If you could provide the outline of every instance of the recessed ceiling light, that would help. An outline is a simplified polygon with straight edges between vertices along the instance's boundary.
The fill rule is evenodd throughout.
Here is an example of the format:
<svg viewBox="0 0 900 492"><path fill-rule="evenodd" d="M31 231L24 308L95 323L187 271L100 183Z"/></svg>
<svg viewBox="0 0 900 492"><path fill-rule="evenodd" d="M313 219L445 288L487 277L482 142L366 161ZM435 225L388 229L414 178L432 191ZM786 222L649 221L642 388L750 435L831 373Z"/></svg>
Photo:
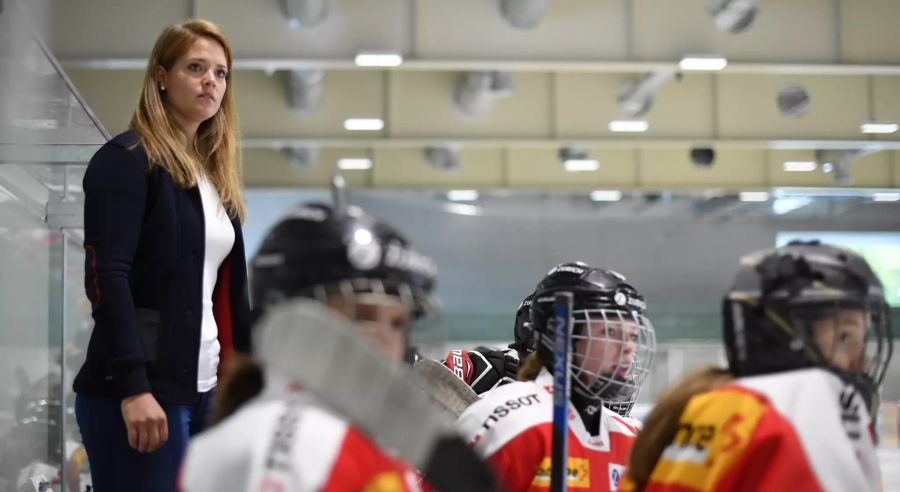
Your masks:
<svg viewBox="0 0 900 492"><path fill-rule="evenodd" d="M344 121L344 126L345 130L354 131L375 131L383 129L384 123L382 119L378 118L349 118Z"/></svg>
<svg viewBox="0 0 900 492"><path fill-rule="evenodd" d="M563 164L566 171L573 172L595 171L599 169L599 163L597 160L589 159L566 159Z"/></svg>
<svg viewBox="0 0 900 492"><path fill-rule="evenodd" d="M644 132L648 130L649 126L648 122L644 120L613 120L609 122L608 128L611 132Z"/></svg>
<svg viewBox="0 0 900 492"><path fill-rule="evenodd" d="M807 172L814 171L817 167L817 163L813 161L785 161L783 164L784 171L791 172Z"/></svg>
<svg viewBox="0 0 900 492"><path fill-rule="evenodd" d="M900 126L895 122L878 122L872 121L870 122L865 122L860 125L860 129L862 133L871 134L890 134L896 132Z"/></svg>
<svg viewBox="0 0 900 492"><path fill-rule="evenodd" d="M356 65L362 67L393 67L400 66L403 62L403 57L397 53L388 53L364 52L356 55L354 60Z"/></svg>
<svg viewBox="0 0 900 492"><path fill-rule="evenodd" d="M685 56L679 63L679 69L686 71L715 71L724 69L727 65L727 59L721 56L709 55L711 56L701 56L695 55L693 56Z"/></svg>
<svg viewBox="0 0 900 492"><path fill-rule="evenodd" d="M367 158L342 158L338 160L338 168L344 170L364 170L372 168L372 160Z"/></svg>

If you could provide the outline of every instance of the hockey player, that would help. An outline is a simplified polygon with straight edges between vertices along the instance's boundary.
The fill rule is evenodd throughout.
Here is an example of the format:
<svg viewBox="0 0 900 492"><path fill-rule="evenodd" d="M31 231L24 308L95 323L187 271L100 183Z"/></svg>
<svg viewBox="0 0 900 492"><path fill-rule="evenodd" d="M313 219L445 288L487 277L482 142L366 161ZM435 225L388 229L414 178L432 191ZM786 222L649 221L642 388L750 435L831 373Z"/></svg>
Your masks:
<svg viewBox="0 0 900 492"><path fill-rule="evenodd" d="M516 312L514 328L514 342L505 349L495 349L487 347L477 347L468 351L459 349L451 350L443 362L449 369L480 395L499 386L517 381L520 364L531 353L535 351L537 338L534 333L530 317L533 294L529 294L520 304ZM640 385L631 384L624 387L615 395L610 395L603 400L603 405L624 417L628 417L638 395ZM641 425L636 420L633 425Z"/></svg>
<svg viewBox="0 0 900 492"><path fill-rule="evenodd" d="M252 296L256 310L271 310L283 301L300 296L318 300L357 323L360 332L389 359L400 361L407 347L408 330L413 320L434 313L438 305L431 295L436 269L431 260L411 249L404 238L384 223L378 222L352 206L345 214L323 205L307 205L292 212L269 232L252 264ZM299 389L288 376L266 367L261 373L257 365L256 376L249 379L266 382L261 394L244 404L232 402L228 409L235 412L190 443L180 482L184 492L227 491L342 491L346 490L401 491L418 489L418 476L413 469L380 449L368 436L318 402L314 396ZM245 398L256 391L226 383L222 392L235 391L242 396L222 395L225 400Z"/></svg>
<svg viewBox="0 0 900 492"><path fill-rule="evenodd" d="M655 350L655 336L652 325L643 315L645 305L643 297L619 273L592 267L583 263L565 263L553 268L537 286L531 308L531 319L537 338L536 351L527 356L519 375L530 380L503 385L487 393L460 416L457 427L493 468L507 491L541 491L549 489L552 445L552 362L553 327L551 321L555 292L566 291L574 294L572 363L570 368L572 391L569 407L568 487L602 491L616 490L637 430L636 426L601 404L604 398L618 398L621 392L633 394L632 387L639 387L650 368Z"/></svg>
<svg viewBox="0 0 900 492"><path fill-rule="evenodd" d="M729 369L709 369L687 377L659 400L634 446L623 489L649 491L876 491L882 487L869 414L877 408L875 401L892 352L892 335L882 286L864 259L849 250L816 242L796 242L777 249L757 252L742 258L736 280L723 301L723 331Z"/></svg>

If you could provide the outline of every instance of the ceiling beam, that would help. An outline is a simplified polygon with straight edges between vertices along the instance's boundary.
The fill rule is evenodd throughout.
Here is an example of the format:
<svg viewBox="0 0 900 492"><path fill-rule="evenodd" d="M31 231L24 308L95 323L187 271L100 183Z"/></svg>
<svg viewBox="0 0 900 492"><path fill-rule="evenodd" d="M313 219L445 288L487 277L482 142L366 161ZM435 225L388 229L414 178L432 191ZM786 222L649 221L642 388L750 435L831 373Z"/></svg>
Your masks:
<svg viewBox="0 0 900 492"><path fill-rule="evenodd" d="M496 70L524 72L642 73L677 69L679 61L635 62L603 61L499 60L447 60L405 59L401 66L376 69L395 71L465 71ZM900 76L900 65L843 64L771 63L749 63L731 62L723 70L713 73L744 74L825 75L887 75ZM267 72L304 69L343 70L374 70L370 68L357 67L352 59L298 58L234 58L234 68L240 70L261 70ZM83 57L61 56L59 62L67 68L106 70L142 70L146 67L147 59L139 57L126 58L112 57Z"/></svg>
<svg viewBox="0 0 900 492"><path fill-rule="evenodd" d="M630 149L635 148L671 148L699 146L710 146L719 149L731 148L738 149L814 150L825 149L843 150L847 149L888 150L900 150L900 141L844 140L772 140L750 139L739 140L733 139L620 139L569 139L565 138L551 139L485 139L463 138L440 139L434 138L329 138L254 137L242 139L243 148L254 149L277 149L315 145L328 148L391 148L424 147L444 144L451 142L467 148L490 147L553 148L575 145L608 148Z"/></svg>

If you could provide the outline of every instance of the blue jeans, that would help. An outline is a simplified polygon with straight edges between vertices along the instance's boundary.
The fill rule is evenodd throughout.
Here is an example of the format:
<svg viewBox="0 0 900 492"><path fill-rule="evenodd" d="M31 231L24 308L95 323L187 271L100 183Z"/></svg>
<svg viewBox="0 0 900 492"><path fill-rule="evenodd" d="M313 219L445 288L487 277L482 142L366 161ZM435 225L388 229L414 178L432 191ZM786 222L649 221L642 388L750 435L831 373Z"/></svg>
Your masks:
<svg viewBox="0 0 900 492"><path fill-rule="evenodd" d="M93 487L96 492L170 492L175 490L178 471L190 437L200 432L206 427L212 407L215 389L198 395L198 400L194 405L160 403L167 416L169 437L167 442L155 452L141 453L130 447L127 437L127 431L121 412L121 399L77 395L75 404L76 416L90 465Z"/></svg>

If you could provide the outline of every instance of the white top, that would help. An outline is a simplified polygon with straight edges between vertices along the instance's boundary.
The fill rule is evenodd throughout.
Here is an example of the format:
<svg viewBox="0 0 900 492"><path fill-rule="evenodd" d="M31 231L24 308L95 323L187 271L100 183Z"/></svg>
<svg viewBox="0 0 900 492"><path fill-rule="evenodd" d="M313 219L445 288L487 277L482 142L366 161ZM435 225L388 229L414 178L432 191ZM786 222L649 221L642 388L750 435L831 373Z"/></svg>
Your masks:
<svg viewBox="0 0 900 492"><path fill-rule="evenodd" d="M213 313L212 295L217 281L218 269L233 247L235 236L234 229L213 185L204 174L197 178L202 201L205 224L205 253L203 273L202 321L198 368L197 392L206 392L216 387L220 348L217 325Z"/></svg>

